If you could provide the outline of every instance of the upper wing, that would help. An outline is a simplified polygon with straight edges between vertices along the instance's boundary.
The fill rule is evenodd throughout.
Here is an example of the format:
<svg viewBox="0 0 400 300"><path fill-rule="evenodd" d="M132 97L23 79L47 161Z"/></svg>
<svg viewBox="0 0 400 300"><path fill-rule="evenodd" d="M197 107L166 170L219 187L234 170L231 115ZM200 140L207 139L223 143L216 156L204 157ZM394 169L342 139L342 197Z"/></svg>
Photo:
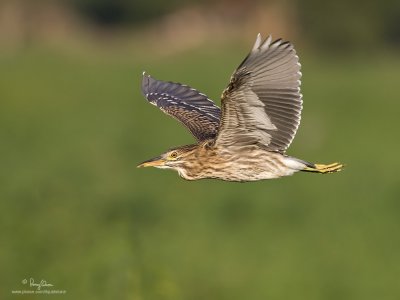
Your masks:
<svg viewBox="0 0 400 300"><path fill-rule="evenodd" d="M220 119L220 108L213 103L207 96L188 86L177 83L167 82L156 80L143 72L142 88L142 92L150 103L159 107L162 111L183 123L199 141L207 139L213 138L217 135Z"/></svg>
<svg viewBox="0 0 400 300"><path fill-rule="evenodd" d="M234 73L228 86L222 96L222 119L216 143L225 145L240 144L261 144L273 151L285 152L294 137L300 122L302 106L302 96L300 92L300 80L301 76L298 58L292 44L278 40L271 43L271 35L263 42L259 34L252 50Z"/></svg>

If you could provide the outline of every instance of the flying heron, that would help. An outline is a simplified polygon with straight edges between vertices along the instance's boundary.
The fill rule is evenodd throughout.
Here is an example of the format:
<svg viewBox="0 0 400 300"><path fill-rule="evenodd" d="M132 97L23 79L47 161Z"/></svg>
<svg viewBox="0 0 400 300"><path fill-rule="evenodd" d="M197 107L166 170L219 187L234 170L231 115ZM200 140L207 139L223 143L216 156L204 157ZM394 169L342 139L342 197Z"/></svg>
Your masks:
<svg viewBox="0 0 400 300"><path fill-rule="evenodd" d="M264 41L259 33L253 48L231 77L230 82L221 97L222 110L217 106L204 94L186 85L156 80L143 72L142 91L149 102L184 124L197 139L197 143L173 148L156 157L141 163L138 167L153 167L176 170L183 179L190 180L212 178L230 181L254 181L291 175L298 171L314 172L323 174L340 171L343 167L341 163L323 164L314 164L285 154L295 135L300 123L302 104L302 96L300 92L301 76L299 59L293 46L290 42L280 39L273 41L270 35Z"/></svg>

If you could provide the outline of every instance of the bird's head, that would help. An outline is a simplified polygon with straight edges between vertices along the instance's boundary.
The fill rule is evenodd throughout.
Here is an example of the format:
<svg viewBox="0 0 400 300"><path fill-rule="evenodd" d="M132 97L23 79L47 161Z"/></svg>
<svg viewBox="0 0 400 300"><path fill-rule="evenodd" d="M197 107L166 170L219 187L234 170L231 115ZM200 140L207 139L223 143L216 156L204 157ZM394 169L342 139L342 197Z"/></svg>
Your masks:
<svg viewBox="0 0 400 300"><path fill-rule="evenodd" d="M191 161L191 157L192 157L197 145L187 145L189 146L184 146L171 149L167 151L159 156L152 158L141 163L136 167L153 167L165 169L176 169L180 174L180 170L185 168L188 161Z"/></svg>

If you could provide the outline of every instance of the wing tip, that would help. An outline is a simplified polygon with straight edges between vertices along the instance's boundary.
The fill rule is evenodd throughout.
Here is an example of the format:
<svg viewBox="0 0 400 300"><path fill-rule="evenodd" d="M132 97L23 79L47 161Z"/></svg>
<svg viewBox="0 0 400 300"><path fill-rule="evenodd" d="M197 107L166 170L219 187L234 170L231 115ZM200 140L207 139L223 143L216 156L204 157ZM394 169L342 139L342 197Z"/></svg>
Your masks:
<svg viewBox="0 0 400 300"><path fill-rule="evenodd" d="M273 41L271 33L263 40L261 33L258 33L254 44L252 49L252 53L258 50L265 50L271 48L275 48L282 47L286 49L293 50L294 50L294 48L293 44L289 41L284 40L281 38L279 38Z"/></svg>
<svg viewBox="0 0 400 300"><path fill-rule="evenodd" d="M263 42L261 46L261 49L268 49L270 47L272 39L272 35L270 33L265 40Z"/></svg>
<svg viewBox="0 0 400 300"><path fill-rule="evenodd" d="M252 52L254 52L258 50L263 50L268 49L271 44L272 39L272 35L270 33L263 41L261 33L258 33L256 39L256 40L252 49Z"/></svg>
<svg viewBox="0 0 400 300"><path fill-rule="evenodd" d="M143 77L154 78L148 73L146 72L148 71L143 71L142 74Z"/></svg>
<svg viewBox="0 0 400 300"><path fill-rule="evenodd" d="M142 74L143 78L142 79L142 83L141 87L143 95L147 97L147 96L149 92L150 85L150 81L152 78L148 73L147 75L146 71L143 71Z"/></svg>
<svg viewBox="0 0 400 300"><path fill-rule="evenodd" d="M258 33L256 39L256 40L253 46L252 51L253 52L260 48L262 38L261 35L261 33Z"/></svg>

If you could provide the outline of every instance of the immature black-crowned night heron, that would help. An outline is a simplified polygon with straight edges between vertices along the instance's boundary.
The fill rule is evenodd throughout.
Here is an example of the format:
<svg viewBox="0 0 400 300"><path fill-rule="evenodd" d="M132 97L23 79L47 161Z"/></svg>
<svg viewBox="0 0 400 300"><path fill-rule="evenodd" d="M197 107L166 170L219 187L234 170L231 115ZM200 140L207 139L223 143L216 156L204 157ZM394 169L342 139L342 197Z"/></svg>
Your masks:
<svg viewBox="0 0 400 300"><path fill-rule="evenodd" d="M175 118L186 126L197 139L198 143L174 148L154 158L141 163L138 167L148 167L167 168L177 170L180 176L188 180L194 180L206 178L213 178L231 181L254 181L291 175L298 171L325 173L337 172L344 166L339 163L325 164L314 164L286 155L285 152L291 143L299 126L302 107L302 96L300 92L300 64L293 45L280 39L272 42L271 35L263 41L259 33L251 51L233 74L229 84L222 94L222 112L207 96L188 86L177 83L159 81L143 73L142 92L150 103L157 106L165 113Z"/></svg>

